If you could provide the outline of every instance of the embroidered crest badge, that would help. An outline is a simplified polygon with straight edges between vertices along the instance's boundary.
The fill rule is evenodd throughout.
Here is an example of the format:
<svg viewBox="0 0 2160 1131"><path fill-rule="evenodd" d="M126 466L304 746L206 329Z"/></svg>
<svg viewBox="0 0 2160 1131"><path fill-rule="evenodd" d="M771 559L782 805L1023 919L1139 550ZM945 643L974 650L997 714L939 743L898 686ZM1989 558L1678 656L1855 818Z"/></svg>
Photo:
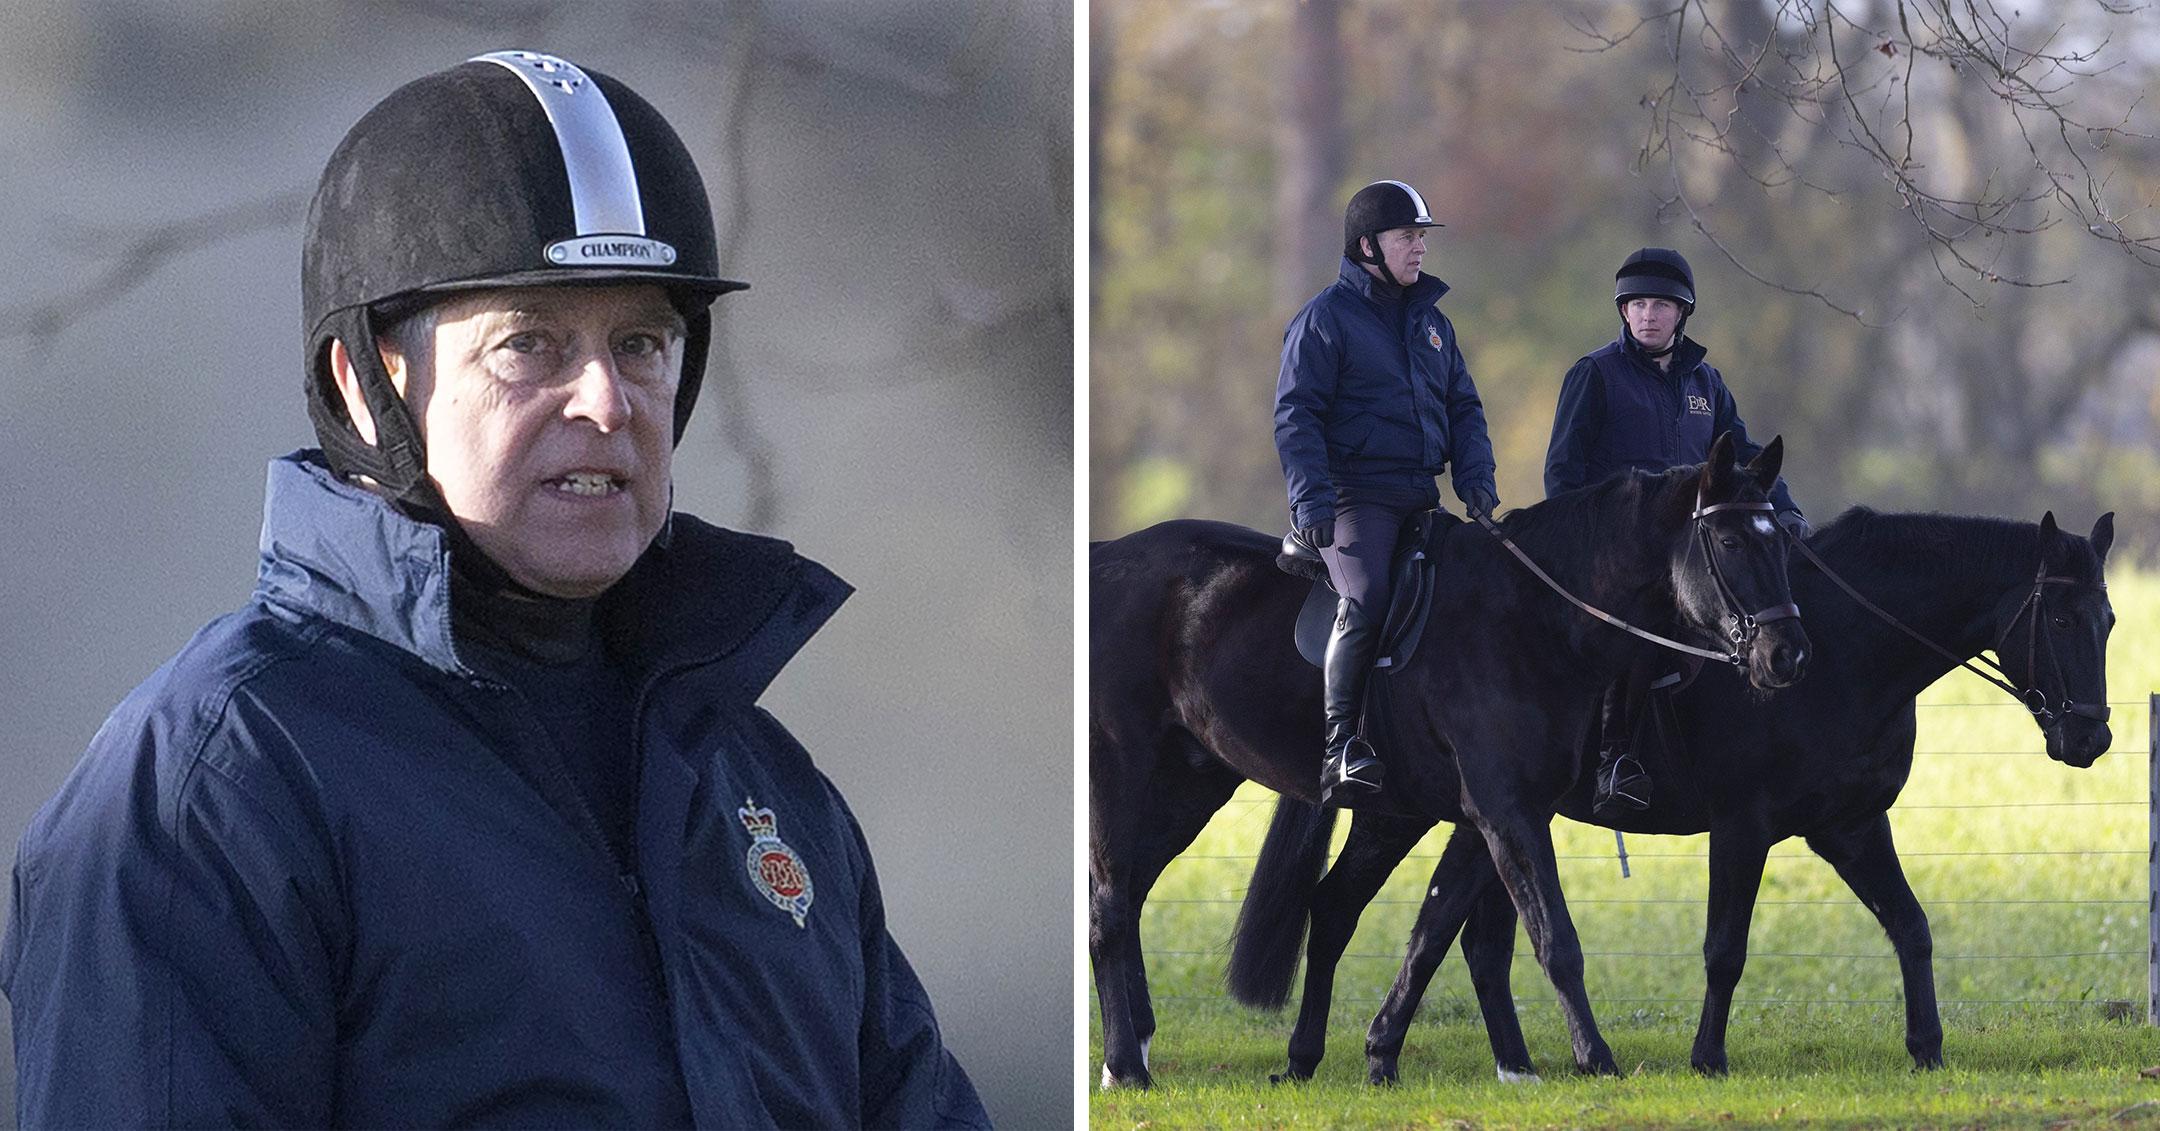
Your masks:
<svg viewBox="0 0 2160 1131"><path fill-rule="evenodd" d="M800 856L778 836L775 812L757 806L753 798L746 798L745 807L738 809L738 818L753 839L746 859L747 872L757 889L773 904L791 915L798 927L803 927L814 897L812 880Z"/></svg>
<svg viewBox="0 0 2160 1131"><path fill-rule="evenodd" d="M1444 349L1443 340L1436 327L1428 327L1428 336L1429 344L1436 350Z"/></svg>

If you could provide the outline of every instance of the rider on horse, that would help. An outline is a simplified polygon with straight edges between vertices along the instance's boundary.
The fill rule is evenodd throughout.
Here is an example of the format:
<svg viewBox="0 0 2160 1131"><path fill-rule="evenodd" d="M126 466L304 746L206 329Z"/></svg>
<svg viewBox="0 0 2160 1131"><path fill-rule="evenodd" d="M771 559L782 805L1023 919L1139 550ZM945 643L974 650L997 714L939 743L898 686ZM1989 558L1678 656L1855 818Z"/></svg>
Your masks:
<svg viewBox="0 0 2160 1131"><path fill-rule="evenodd" d="M1346 210L1343 254L1337 279L1304 306L1287 326L1275 401L1274 428L1297 536L1323 556L1340 602L1323 663L1327 758L1322 770L1323 801L1332 805L1380 790L1380 758L1358 734L1362 694L1388 609L1390 564L1405 517L1440 505L1435 477L1452 465L1455 494L1475 514L1497 509L1493 459L1481 403L1448 319L1433 306L1448 284L1418 271L1427 247L1422 229L1437 226L1420 194L1403 182L1382 179L1356 192Z"/></svg>
<svg viewBox="0 0 2160 1131"><path fill-rule="evenodd" d="M1704 460L1715 438L1732 431L1738 460L1750 460L1762 447L1749 440L1734 399L1717 370L1705 363L1706 349L1683 333L1696 301L1692 270L1677 250L1644 247L1628 257L1616 273L1615 301L1623 322L1619 338L1577 361L1563 381L1545 467L1545 489L1548 497L1592 483L1631 468L1655 471ZM1648 808L1651 780L1629 748L1635 711L1654 672L1643 665L1612 686L1605 695L1595 808L1600 812ZM1811 529L1781 478L1770 493L1779 524L1804 539Z"/></svg>

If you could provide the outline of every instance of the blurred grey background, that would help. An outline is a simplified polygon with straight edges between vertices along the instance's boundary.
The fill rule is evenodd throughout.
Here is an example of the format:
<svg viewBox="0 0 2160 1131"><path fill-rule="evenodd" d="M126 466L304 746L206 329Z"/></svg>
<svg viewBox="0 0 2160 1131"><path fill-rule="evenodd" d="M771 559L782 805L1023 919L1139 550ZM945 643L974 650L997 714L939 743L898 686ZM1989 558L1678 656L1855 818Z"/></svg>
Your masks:
<svg viewBox="0 0 2160 1131"><path fill-rule="evenodd" d="M765 698L851 799L876 852L893 929L934 996L946 1035L1002 1125L1066 1124L1071 1115L1072 14L1068 0L715 3L96 3L0 0L0 483L0 735L0 842L8 851L113 705L206 620L243 603L251 590L265 461L312 441L301 398L297 264L305 195L349 124L398 84L494 48L546 50L626 80L672 119L704 171L721 228L724 269L754 289L722 300L707 391L678 456L678 509L787 538L860 589ZM0 1022L0 1123L14 1123L13 1058Z"/></svg>

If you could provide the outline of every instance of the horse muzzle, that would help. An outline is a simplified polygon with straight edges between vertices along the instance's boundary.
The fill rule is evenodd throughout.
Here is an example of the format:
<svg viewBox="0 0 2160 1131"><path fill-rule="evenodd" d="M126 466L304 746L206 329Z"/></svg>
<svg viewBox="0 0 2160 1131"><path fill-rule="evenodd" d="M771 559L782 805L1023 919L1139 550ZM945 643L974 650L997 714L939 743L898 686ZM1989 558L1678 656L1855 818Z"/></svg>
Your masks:
<svg viewBox="0 0 2160 1131"><path fill-rule="evenodd" d="M1794 685L1802 678L1811 655L1810 641L1798 615L1761 623L1746 653L1749 683L1758 690L1773 691Z"/></svg>
<svg viewBox="0 0 2160 1131"><path fill-rule="evenodd" d="M2091 766L2112 746L2112 731L2107 722L2083 713L2066 711L2057 717L2055 725L2044 728L2047 755L2052 759L2082 770Z"/></svg>

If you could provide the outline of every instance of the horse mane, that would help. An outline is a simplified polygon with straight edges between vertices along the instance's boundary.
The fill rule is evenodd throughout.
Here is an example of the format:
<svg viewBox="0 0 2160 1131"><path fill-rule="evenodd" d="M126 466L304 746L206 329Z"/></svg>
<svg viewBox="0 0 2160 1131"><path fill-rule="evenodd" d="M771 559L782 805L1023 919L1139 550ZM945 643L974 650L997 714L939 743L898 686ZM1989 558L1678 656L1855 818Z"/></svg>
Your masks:
<svg viewBox="0 0 2160 1131"><path fill-rule="evenodd" d="M1528 547L1596 546L1600 540L1612 537L1616 529L1640 529L1639 516L1654 502L1694 481L1700 466L1682 466L1655 472L1633 469L1510 512L1498 521L1506 534Z"/></svg>
<svg viewBox="0 0 2160 1131"><path fill-rule="evenodd" d="M1883 513L1864 506L1852 506L1819 531L1809 544L1827 558L1842 559L1858 567L1901 571L1939 567L1946 560L1968 561L2015 574L2028 574L2039 565L2038 525L2030 521L1929 512ZM2065 573L2083 584L2101 583L2102 563L2086 538L2062 530L2064 537L2046 550L2050 572Z"/></svg>

